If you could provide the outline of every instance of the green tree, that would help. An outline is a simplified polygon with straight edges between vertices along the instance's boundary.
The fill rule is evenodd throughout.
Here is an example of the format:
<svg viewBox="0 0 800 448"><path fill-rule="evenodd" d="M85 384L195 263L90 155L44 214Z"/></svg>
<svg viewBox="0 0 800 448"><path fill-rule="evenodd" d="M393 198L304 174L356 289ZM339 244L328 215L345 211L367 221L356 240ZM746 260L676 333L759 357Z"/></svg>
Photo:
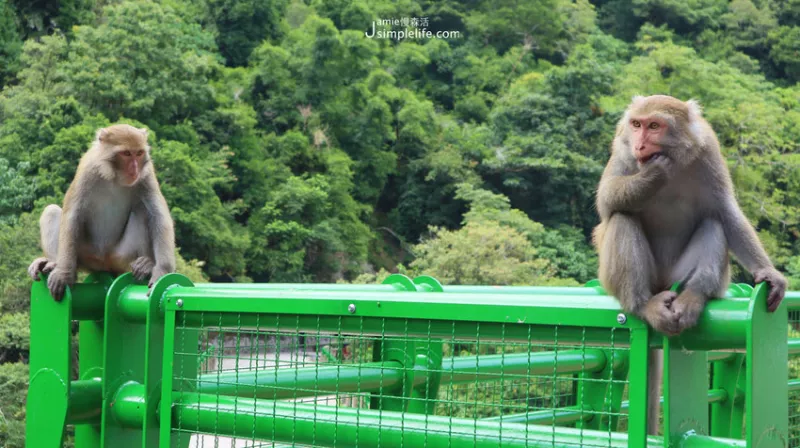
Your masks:
<svg viewBox="0 0 800 448"><path fill-rule="evenodd" d="M216 27L216 41L220 51L225 58L228 66L241 66L246 64L252 50L265 39L276 39L281 35L280 19L289 0L272 1L268 2L254 0L207 0L207 6L211 21Z"/></svg>
<svg viewBox="0 0 800 448"><path fill-rule="evenodd" d="M123 116L133 118L156 127L161 123L188 118L205 110L214 103L209 81L218 67L218 59L212 35L195 23L187 23L170 8L151 2L128 2L106 6L103 11L103 22L96 27L81 26L76 29L74 41L70 45L69 56L61 68L68 83L68 91L82 103L102 113L113 121Z"/></svg>
<svg viewBox="0 0 800 448"><path fill-rule="evenodd" d="M23 41L20 36L15 10L12 4L7 0L0 0L0 86L8 84L13 78L19 68L19 57L22 51Z"/></svg>

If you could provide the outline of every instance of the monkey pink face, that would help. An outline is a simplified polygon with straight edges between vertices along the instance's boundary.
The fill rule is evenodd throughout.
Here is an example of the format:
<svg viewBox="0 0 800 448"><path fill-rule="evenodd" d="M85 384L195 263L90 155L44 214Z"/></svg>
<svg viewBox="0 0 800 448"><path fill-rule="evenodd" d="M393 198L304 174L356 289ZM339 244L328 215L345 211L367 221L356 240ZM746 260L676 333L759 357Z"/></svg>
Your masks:
<svg viewBox="0 0 800 448"><path fill-rule="evenodd" d="M629 123L632 131L632 145L634 155L638 162L643 164L650 160L655 155L662 152L661 144L668 129L668 124L665 120L655 117L640 117L631 119Z"/></svg>
<svg viewBox="0 0 800 448"><path fill-rule="evenodd" d="M117 169L121 176L122 183L127 186L133 186L139 179L142 166L146 159L146 150L139 148L135 149L125 149L118 151L116 155Z"/></svg>

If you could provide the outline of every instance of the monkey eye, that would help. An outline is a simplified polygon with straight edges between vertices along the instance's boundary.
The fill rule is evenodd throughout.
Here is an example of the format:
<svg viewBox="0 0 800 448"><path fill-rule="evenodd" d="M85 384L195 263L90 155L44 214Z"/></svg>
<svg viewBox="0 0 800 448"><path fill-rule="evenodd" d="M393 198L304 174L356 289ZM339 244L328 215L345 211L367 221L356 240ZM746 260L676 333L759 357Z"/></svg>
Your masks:
<svg viewBox="0 0 800 448"><path fill-rule="evenodd" d="M122 154L127 157L133 156L132 155L132 154L130 150L126 150L125 152L124 150Z"/></svg>
<svg viewBox="0 0 800 448"><path fill-rule="evenodd" d="M659 124L655 122L653 122L647 127L654 130L659 128Z"/></svg>
<svg viewBox="0 0 800 448"><path fill-rule="evenodd" d="M144 153L144 151L143 150L139 150L136 155L138 156L136 157L141 157Z"/></svg>
<svg viewBox="0 0 800 448"><path fill-rule="evenodd" d="M637 128L641 127L641 123L637 120L632 120L631 125L632 123L633 127Z"/></svg>

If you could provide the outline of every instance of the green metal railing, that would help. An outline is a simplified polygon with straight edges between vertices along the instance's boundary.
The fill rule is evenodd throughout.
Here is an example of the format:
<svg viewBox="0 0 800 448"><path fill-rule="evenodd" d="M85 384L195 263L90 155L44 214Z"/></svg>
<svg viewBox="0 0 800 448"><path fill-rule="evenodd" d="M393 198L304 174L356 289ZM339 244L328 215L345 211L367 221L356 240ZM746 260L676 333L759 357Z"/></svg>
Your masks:
<svg viewBox="0 0 800 448"><path fill-rule="evenodd" d="M787 341L787 308L800 309L800 293L790 293L777 313L766 313L764 286L732 285L725 299L710 302L698 326L669 341L656 336L639 320L620 312L618 303L594 283L578 288L453 286L443 288L434 278L393 275L380 285L302 284L194 284L175 273L161 278L150 292L128 274L115 278L97 274L70 289L61 303L52 300L44 282L33 283L31 309L31 356L26 439L29 447L60 447L66 425L75 425L75 447L331 446L344 447L734 446L785 447L797 439L788 426L800 380L789 381L789 353L800 352L800 340ZM663 436L647 436L647 358L652 348L665 348ZM72 319L79 321L79 377L70 377Z"/></svg>

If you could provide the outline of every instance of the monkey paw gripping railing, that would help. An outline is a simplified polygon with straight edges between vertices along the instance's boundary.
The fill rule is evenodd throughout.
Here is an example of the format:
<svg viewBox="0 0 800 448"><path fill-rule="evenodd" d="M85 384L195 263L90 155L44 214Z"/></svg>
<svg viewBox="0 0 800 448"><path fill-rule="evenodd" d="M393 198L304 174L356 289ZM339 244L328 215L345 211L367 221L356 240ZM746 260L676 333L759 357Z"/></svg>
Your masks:
<svg viewBox="0 0 800 448"><path fill-rule="evenodd" d="M70 290L62 302L53 301L43 281L32 285L30 384L27 406L27 445L36 448L60 447L68 425L73 425L76 448L179 447L424 447L709 446L785 447L798 445L789 426L789 391L800 387L788 379L787 355L800 345L787 342L787 305L767 314L763 287L731 286L726 300L711 301L698 327L668 341L654 335L640 320L620 313L618 303L593 283L584 287L442 287L434 278L392 275L382 285L305 284L193 284L184 277L173 273L160 279L150 293L129 274L117 278L96 274ZM663 436L647 436L648 349L665 347ZM71 320L79 321L79 374L71 374ZM800 304L800 293L785 301Z"/></svg>

